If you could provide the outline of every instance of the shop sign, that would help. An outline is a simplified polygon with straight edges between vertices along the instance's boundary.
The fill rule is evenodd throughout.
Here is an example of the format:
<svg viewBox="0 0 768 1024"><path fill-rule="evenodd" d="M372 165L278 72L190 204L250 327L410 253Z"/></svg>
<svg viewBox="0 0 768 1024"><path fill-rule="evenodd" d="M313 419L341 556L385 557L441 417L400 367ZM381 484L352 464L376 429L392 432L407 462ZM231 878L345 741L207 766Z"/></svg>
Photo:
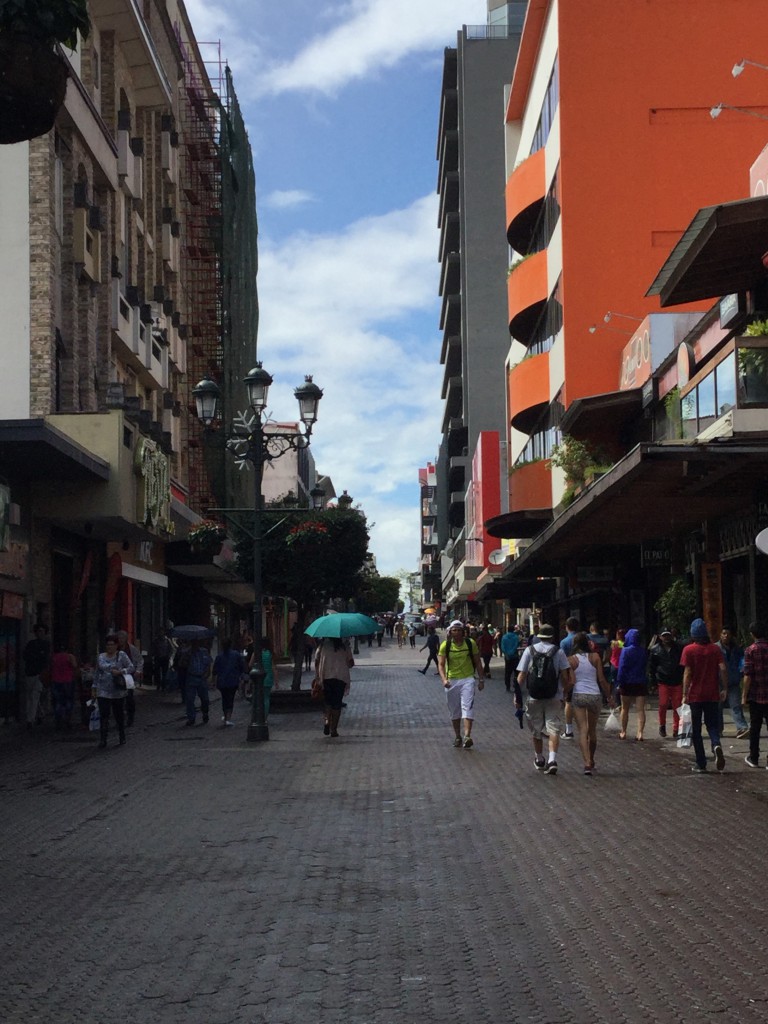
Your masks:
<svg viewBox="0 0 768 1024"><path fill-rule="evenodd" d="M719 320L721 329L728 329L738 322L746 312L746 298L745 293L732 293L722 297L719 303Z"/></svg>
<svg viewBox="0 0 768 1024"><path fill-rule="evenodd" d="M632 389L641 385L651 375L651 343L649 330L645 329L642 333L635 334L623 350L619 386L620 391Z"/></svg>
<svg viewBox="0 0 768 1024"><path fill-rule="evenodd" d="M0 551L0 577L20 580L26 577L29 547L27 543L21 542L11 542L7 551Z"/></svg>
<svg viewBox="0 0 768 1024"><path fill-rule="evenodd" d="M142 437L135 448L134 469L140 480L137 496L137 523L170 533L174 532L170 514L171 491L168 458L156 443L149 439Z"/></svg>
<svg viewBox="0 0 768 1024"><path fill-rule="evenodd" d="M643 542L641 545L641 568L651 568L657 566L665 567L671 565L671 543L667 540L663 540L656 542Z"/></svg>
<svg viewBox="0 0 768 1024"><path fill-rule="evenodd" d="M612 566L577 566L577 581L580 583L591 583L609 581L613 580L614 572L614 567Z"/></svg>

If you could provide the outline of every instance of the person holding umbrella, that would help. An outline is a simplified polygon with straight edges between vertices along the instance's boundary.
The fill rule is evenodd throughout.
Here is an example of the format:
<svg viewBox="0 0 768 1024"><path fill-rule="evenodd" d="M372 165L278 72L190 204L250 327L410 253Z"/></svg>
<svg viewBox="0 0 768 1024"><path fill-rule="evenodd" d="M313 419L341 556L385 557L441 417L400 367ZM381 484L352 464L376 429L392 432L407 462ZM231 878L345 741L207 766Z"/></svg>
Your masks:
<svg viewBox="0 0 768 1024"><path fill-rule="evenodd" d="M316 663L317 678L322 685L325 705L324 735L338 737L338 727L342 709L344 695L350 690L350 669L355 663L347 643L341 638L324 638L319 651Z"/></svg>

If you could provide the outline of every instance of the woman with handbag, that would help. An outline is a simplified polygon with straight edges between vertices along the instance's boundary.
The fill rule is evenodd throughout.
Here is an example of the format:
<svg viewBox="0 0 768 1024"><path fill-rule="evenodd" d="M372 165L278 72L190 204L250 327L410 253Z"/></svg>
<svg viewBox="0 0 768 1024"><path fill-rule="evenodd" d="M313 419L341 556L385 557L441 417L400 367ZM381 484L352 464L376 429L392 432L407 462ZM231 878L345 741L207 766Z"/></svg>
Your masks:
<svg viewBox="0 0 768 1024"><path fill-rule="evenodd" d="M574 634L571 640L571 652L567 659L574 674L574 685L571 693L573 713L577 723L579 744L584 762L584 775L591 776L595 767L595 755L597 743L596 730L604 695L612 708L615 704L610 685L604 675L601 656L597 653L589 651L589 639L583 631Z"/></svg>
<svg viewBox="0 0 768 1024"><path fill-rule="evenodd" d="M100 737L99 748L106 749L110 714L114 715L118 731L119 745L126 743L125 726L125 702L126 686L125 675L133 671L133 665L126 653L118 649L118 636L111 634L105 638L105 651L99 654L92 684L92 694L97 699L100 716Z"/></svg>
<svg viewBox="0 0 768 1024"><path fill-rule="evenodd" d="M324 735L338 737L338 728L344 696L350 689L350 667L354 666L354 659L345 641L338 638L325 638L322 643L316 662L316 674L318 682L322 685L325 705Z"/></svg>

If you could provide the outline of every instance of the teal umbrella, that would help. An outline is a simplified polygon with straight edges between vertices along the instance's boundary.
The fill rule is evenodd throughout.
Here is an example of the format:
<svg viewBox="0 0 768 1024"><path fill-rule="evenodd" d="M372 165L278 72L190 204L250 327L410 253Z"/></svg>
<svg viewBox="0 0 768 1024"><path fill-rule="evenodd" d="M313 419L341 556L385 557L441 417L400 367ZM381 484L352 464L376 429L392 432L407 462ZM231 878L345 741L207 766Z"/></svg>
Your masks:
<svg viewBox="0 0 768 1024"><path fill-rule="evenodd" d="M317 638L341 638L374 634L378 629L377 623L370 617L361 613L333 613L321 617L313 621L304 631L306 635Z"/></svg>

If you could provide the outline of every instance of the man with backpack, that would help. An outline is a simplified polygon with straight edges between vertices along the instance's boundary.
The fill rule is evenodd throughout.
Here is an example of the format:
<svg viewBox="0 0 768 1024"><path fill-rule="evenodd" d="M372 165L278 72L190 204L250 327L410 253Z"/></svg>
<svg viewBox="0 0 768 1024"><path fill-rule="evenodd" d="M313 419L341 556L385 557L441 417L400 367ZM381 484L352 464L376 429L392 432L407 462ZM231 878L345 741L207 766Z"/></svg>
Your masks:
<svg viewBox="0 0 768 1024"><path fill-rule="evenodd" d="M562 723L562 711L564 696L573 687L573 673L565 653L554 642L554 630L551 625L543 624L538 629L537 642L525 649L519 664L518 684L528 689L528 699L525 710L525 716L532 731L536 770L552 775L557 775L557 753ZM543 751L543 738L546 734L548 741L548 756L545 761Z"/></svg>
<svg viewBox="0 0 768 1024"><path fill-rule="evenodd" d="M459 620L454 620L449 624L448 637L439 647L438 666L443 685L446 691L446 698L455 736L454 747L472 748L473 744L471 734L474 716L473 709L476 685L481 691L484 687L483 673L477 643L465 634L464 624ZM464 737L462 741L461 729L463 723Z"/></svg>

